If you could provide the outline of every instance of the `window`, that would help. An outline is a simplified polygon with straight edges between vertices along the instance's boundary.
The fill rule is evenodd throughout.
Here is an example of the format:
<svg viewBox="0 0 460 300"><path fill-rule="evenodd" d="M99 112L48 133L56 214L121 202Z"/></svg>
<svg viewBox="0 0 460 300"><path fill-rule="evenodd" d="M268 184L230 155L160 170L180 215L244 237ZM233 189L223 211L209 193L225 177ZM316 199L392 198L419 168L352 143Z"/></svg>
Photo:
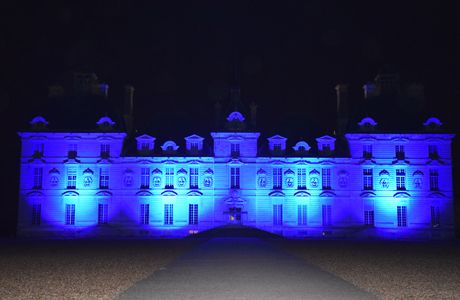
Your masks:
<svg viewBox="0 0 460 300"><path fill-rule="evenodd" d="M109 172L108 168L101 168L100 171L100 182L99 180L100 185L100 189L108 189L109 187Z"/></svg>
<svg viewBox="0 0 460 300"><path fill-rule="evenodd" d="M77 144L69 144L68 147L68 158L76 158L77 156Z"/></svg>
<svg viewBox="0 0 460 300"><path fill-rule="evenodd" d="M279 205L273 205L273 225L282 225L283 223L283 213L282 204L277 204Z"/></svg>
<svg viewBox="0 0 460 300"><path fill-rule="evenodd" d="M192 142L190 145L190 151L194 153L198 152L199 150L198 143L196 142Z"/></svg>
<svg viewBox="0 0 460 300"><path fill-rule="evenodd" d="M42 143L38 143L34 145L34 149L33 156L39 158L37 157L42 157L44 154L44 144Z"/></svg>
<svg viewBox="0 0 460 300"><path fill-rule="evenodd" d="M98 204L98 224L107 224L108 222L108 204Z"/></svg>
<svg viewBox="0 0 460 300"><path fill-rule="evenodd" d="M331 209L331 205L322 205L322 225L325 226L331 226L332 213Z"/></svg>
<svg viewBox="0 0 460 300"><path fill-rule="evenodd" d="M331 150L331 148L329 144L323 144L322 148L322 152L325 154L330 154Z"/></svg>
<svg viewBox="0 0 460 300"><path fill-rule="evenodd" d="M280 152L282 151L281 144L277 143L278 144L274 144L273 150L275 151L273 152Z"/></svg>
<svg viewBox="0 0 460 300"><path fill-rule="evenodd" d="M165 184L165 188L174 188L174 168L170 167L167 167L166 169L166 173L165 180L166 180Z"/></svg>
<svg viewBox="0 0 460 300"><path fill-rule="evenodd" d="M373 188L373 170L371 169L364 169L363 172L363 186L364 190L372 190Z"/></svg>
<svg viewBox="0 0 460 300"><path fill-rule="evenodd" d="M100 155L102 158L106 158L110 157L110 145L108 144L101 144Z"/></svg>
<svg viewBox="0 0 460 300"><path fill-rule="evenodd" d="M240 144L234 143L232 143L231 146L231 155L232 157L236 157L240 156Z"/></svg>
<svg viewBox="0 0 460 300"><path fill-rule="evenodd" d="M144 189L148 189L150 184L150 169L148 168L141 168L141 188Z"/></svg>
<svg viewBox="0 0 460 300"><path fill-rule="evenodd" d="M73 167L69 167L67 170L67 189L75 189L76 187L76 183L77 175L76 168Z"/></svg>
<svg viewBox="0 0 460 300"><path fill-rule="evenodd" d="M173 204L165 204L164 207L164 224L167 225L172 225L173 223Z"/></svg>
<svg viewBox="0 0 460 300"><path fill-rule="evenodd" d="M398 227L406 227L407 225L407 207L405 206L397 206L397 219Z"/></svg>
<svg viewBox="0 0 460 300"><path fill-rule="evenodd" d="M436 145L428 145L428 150L429 158L432 159L438 159L439 157L437 147Z"/></svg>
<svg viewBox="0 0 460 300"><path fill-rule="evenodd" d="M396 158L399 160L404 160L405 158L404 146L402 145L397 145L395 146L395 150Z"/></svg>
<svg viewBox="0 0 460 300"><path fill-rule="evenodd" d="M397 190L405 190L405 170L403 169L396 169L396 184Z"/></svg>
<svg viewBox="0 0 460 300"><path fill-rule="evenodd" d="M41 204L33 204L32 207L32 225L40 225L41 223Z"/></svg>
<svg viewBox="0 0 460 300"><path fill-rule="evenodd" d="M306 226L307 224L307 205L298 205L298 225L302 226Z"/></svg>
<svg viewBox="0 0 460 300"><path fill-rule="evenodd" d="M439 180L438 171L434 169L431 169L430 172L430 190L433 191L438 191L439 189Z"/></svg>
<svg viewBox="0 0 460 300"><path fill-rule="evenodd" d="M236 189L240 188L240 168L236 168L232 167L231 170L231 188L236 188Z"/></svg>
<svg viewBox="0 0 460 300"><path fill-rule="evenodd" d="M198 168L194 167L196 168L190 168L190 189L197 189L198 187L199 178L198 177Z"/></svg>
<svg viewBox="0 0 460 300"><path fill-rule="evenodd" d="M366 144L364 145L363 146L363 157L367 159L371 159L373 155L372 150L372 145Z"/></svg>
<svg viewBox="0 0 460 300"><path fill-rule="evenodd" d="M440 211L438 206L431 206L431 221L432 227L439 227L440 225Z"/></svg>
<svg viewBox="0 0 460 300"><path fill-rule="evenodd" d="M65 225L75 225L75 204L66 204Z"/></svg>
<svg viewBox="0 0 460 300"><path fill-rule="evenodd" d="M145 225L149 224L150 215L149 212L149 204L140 204L140 224Z"/></svg>
<svg viewBox="0 0 460 300"><path fill-rule="evenodd" d="M322 188L325 190L330 190L331 188L331 169L327 168L323 168L322 171Z"/></svg>
<svg viewBox="0 0 460 300"><path fill-rule="evenodd" d="M198 204L189 204L189 225L197 225L198 223Z"/></svg>
<svg viewBox="0 0 460 300"><path fill-rule="evenodd" d="M298 189L306 189L306 168L299 168L297 172L298 178Z"/></svg>
<svg viewBox="0 0 460 300"><path fill-rule="evenodd" d="M150 144L148 143L141 143L141 150L144 151L149 151L150 149Z"/></svg>
<svg viewBox="0 0 460 300"><path fill-rule="evenodd" d="M282 189L282 168L273 168L273 189Z"/></svg>
<svg viewBox="0 0 460 300"><path fill-rule="evenodd" d="M364 212L364 224L368 226L374 226L374 211L372 210L367 210L365 211Z"/></svg>
<svg viewBox="0 0 460 300"><path fill-rule="evenodd" d="M34 168L34 181L33 188L36 189L40 189L42 188L43 174L43 168L39 167L41 168Z"/></svg>

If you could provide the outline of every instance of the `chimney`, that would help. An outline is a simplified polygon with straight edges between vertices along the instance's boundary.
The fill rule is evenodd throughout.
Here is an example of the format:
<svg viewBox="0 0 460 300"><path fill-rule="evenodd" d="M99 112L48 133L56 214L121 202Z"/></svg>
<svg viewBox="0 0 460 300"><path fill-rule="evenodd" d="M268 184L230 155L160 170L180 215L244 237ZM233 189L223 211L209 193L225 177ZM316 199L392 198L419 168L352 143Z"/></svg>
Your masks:
<svg viewBox="0 0 460 300"><path fill-rule="evenodd" d="M345 130L348 122L348 86L344 84L336 84L335 88L337 95L337 136L339 137L343 136Z"/></svg>
<svg viewBox="0 0 460 300"><path fill-rule="evenodd" d="M256 127L257 108L257 106L255 102L253 100L250 105L251 123L252 128L255 129Z"/></svg>
<svg viewBox="0 0 460 300"><path fill-rule="evenodd" d="M124 100L124 108L123 115L125 122L126 129L128 134L131 134L133 131L133 108L134 104L133 100L134 92L134 87L130 85L126 85L125 87Z"/></svg>

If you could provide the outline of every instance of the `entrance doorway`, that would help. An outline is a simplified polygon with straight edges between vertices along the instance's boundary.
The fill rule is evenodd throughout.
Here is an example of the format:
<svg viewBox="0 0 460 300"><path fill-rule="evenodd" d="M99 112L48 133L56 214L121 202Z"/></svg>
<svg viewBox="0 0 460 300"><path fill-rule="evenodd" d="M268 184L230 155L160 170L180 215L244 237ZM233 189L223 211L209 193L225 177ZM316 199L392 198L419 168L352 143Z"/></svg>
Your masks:
<svg viewBox="0 0 460 300"><path fill-rule="evenodd" d="M230 223L235 224L241 224L241 208L233 207L231 208L229 208L229 219Z"/></svg>

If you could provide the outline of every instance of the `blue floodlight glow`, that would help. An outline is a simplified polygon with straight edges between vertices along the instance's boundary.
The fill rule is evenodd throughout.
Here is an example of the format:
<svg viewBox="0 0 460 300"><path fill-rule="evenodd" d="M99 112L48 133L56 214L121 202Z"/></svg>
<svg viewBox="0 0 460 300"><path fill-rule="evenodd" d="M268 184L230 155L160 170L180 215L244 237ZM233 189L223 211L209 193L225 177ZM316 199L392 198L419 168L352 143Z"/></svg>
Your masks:
<svg viewBox="0 0 460 300"><path fill-rule="evenodd" d="M182 237L226 224L243 224L292 238L318 237L359 238L453 238L453 204L451 150L452 135L433 130L433 126L442 126L437 118L431 118L423 124L431 130L417 133L378 133L374 131L346 134L350 156L325 155L315 156L316 150L334 153L336 139L327 135L309 142L301 141L286 147L287 139L278 135L268 139L270 153L265 154L257 149L260 132L212 132L214 150L212 157L203 153L203 138L197 135L186 136L184 147L168 140L155 148L155 138L148 135L137 136L137 154L126 156L121 155L126 136L123 132L108 131L94 132L54 132L49 130L24 132L19 133L22 141L18 232L19 236L71 238L84 237ZM240 112L232 112L226 120L244 122L244 118ZM115 125L109 117L103 117L96 124ZM43 117L35 117L31 124L49 124ZM372 118L365 118L358 125L377 125ZM283 150L294 149L292 153Z"/></svg>

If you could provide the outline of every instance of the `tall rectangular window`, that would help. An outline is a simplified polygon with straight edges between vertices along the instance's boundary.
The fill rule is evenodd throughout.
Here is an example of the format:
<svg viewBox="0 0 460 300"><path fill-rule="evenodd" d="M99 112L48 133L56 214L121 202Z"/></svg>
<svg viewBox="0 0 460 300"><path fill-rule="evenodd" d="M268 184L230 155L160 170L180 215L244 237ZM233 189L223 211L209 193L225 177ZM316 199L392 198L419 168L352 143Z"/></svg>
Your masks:
<svg viewBox="0 0 460 300"><path fill-rule="evenodd" d="M141 188L144 189L148 189L150 186L150 168L141 168Z"/></svg>
<svg viewBox="0 0 460 300"><path fill-rule="evenodd" d="M363 145L363 157L367 159L371 159L373 155L372 149L372 145L368 144L364 144L366 145Z"/></svg>
<svg viewBox="0 0 460 300"><path fill-rule="evenodd" d="M190 147L190 151L194 153L197 153L199 150L198 143L196 142L191 142Z"/></svg>
<svg viewBox="0 0 460 300"><path fill-rule="evenodd" d="M38 144L34 144L34 149L33 156L36 157L42 157L44 154L44 144L42 143L36 143Z"/></svg>
<svg viewBox="0 0 460 300"><path fill-rule="evenodd" d="M273 189L282 189L282 168L273 168Z"/></svg>
<svg viewBox="0 0 460 300"><path fill-rule="evenodd" d="M110 144L101 144L100 152L100 156L103 158L107 158L110 157Z"/></svg>
<svg viewBox="0 0 460 300"><path fill-rule="evenodd" d="M439 189L439 181L438 170L434 169L431 169L430 172L430 190L433 191L438 191Z"/></svg>
<svg viewBox="0 0 460 300"><path fill-rule="evenodd" d="M298 177L297 179L298 185L298 189L302 189L302 190L306 189L306 168L298 168L297 173Z"/></svg>
<svg viewBox="0 0 460 300"><path fill-rule="evenodd" d="M431 221L432 227L439 227L440 225L440 211L438 206L431 206Z"/></svg>
<svg viewBox="0 0 460 300"><path fill-rule="evenodd" d="M282 149L281 144L277 143L278 144L274 144L273 147L274 152L278 153L282 151Z"/></svg>
<svg viewBox="0 0 460 300"><path fill-rule="evenodd" d="M232 167L231 170L230 179L231 177L231 188L236 188L236 189L240 188L240 168L236 167Z"/></svg>
<svg viewBox="0 0 460 300"><path fill-rule="evenodd" d="M76 168L72 167L69 167L67 170L67 189L74 189L76 188L77 174Z"/></svg>
<svg viewBox="0 0 460 300"><path fill-rule="evenodd" d="M33 188L36 189L40 189L42 188L43 176L43 168L39 167L40 168L34 168L34 179Z"/></svg>
<svg viewBox="0 0 460 300"><path fill-rule="evenodd" d="M371 169L364 169L363 172L363 186L364 190L372 190L373 188L373 170Z"/></svg>
<svg viewBox="0 0 460 300"><path fill-rule="evenodd" d="M149 208L149 204L140 204L140 224L145 225L149 224L150 215Z"/></svg>
<svg viewBox="0 0 460 300"><path fill-rule="evenodd" d="M164 207L164 224L167 225L172 225L173 223L173 204L165 204Z"/></svg>
<svg viewBox="0 0 460 300"><path fill-rule="evenodd" d="M98 204L98 224L107 224L108 222L108 204Z"/></svg>
<svg viewBox="0 0 460 300"><path fill-rule="evenodd" d="M232 157L236 157L240 156L240 144L236 143L231 143L231 155Z"/></svg>
<svg viewBox="0 0 460 300"><path fill-rule="evenodd" d="M368 226L374 226L374 211L372 210L367 210L365 211L364 212L364 224Z"/></svg>
<svg viewBox="0 0 460 300"><path fill-rule="evenodd" d="M150 144L148 143L144 142L142 143L141 144L141 151L149 151L150 149Z"/></svg>
<svg viewBox="0 0 460 300"><path fill-rule="evenodd" d="M307 205L298 205L298 225L302 226L306 226L307 224Z"/></svg>
<svg viewBox="0 0 460 300"><path fill-rule="evenodd" d="M101 168L100 171L100 179L99 181L100 185L100 189L108 189L109 187L109 172L108 168Z"/></svg>
<svg viewBox="0 0 460 300"><path fill-rule="evenodd" d="M405 158L405 153L404 146L402 145L396 145L395 148L395 154L397 159L400 160L404 160Z"/></svg>
<svg viewBox="0 0 460 300"><path fill-rule="evenodd" d="M40 225L41 223L41 204L33 204L32 207L32 225Z"/></svg>
<svg viewBox="0 0 460 300"><path fill-rule="evenodd" d="M332 210L331 205L322 205L322 225L325 226L331 226L332 222L331 223L332 217Z"/></svg>
<svg viewBox="0 0 460 300"><path fill-rule="evenodd" d="M398 227L406 227L407 225L407 207L405 206L397 206L397 221Z"/></svg>
<svg viewBox="0 0 460 300"><path fill-rule="evenodd" d="M322 189L326 190L330 190L331 188L331 169L329 168L323 168L322 171Z"/></svg>
<svg viewBox="0 0 460 300"><path fill-rule="evenodd" d="M68 158L73 158L77 157L77 144L69 144L68 147Z"/></svg>
<svg viewBox="0 0 460 300"><path fill-rule="evenodd" d="M174 188L174 168L170 167L167 167L166 169L165 180L166 180L165 184L165 188Z"/></svg>
<svg viewBox="0 0 460 300"><path fill-rule="evenodd" d="M190 185L190 189L197 189L199 188L198 184L199 180L198 175L198 168L196 167L192 168L190 168L190 181L189 179Z"/></svg>
<svg viewBox="0 0 460 300"><path fill-rule="evenodd" d="M403 169L396 169L396 186L397 190L405 190L405 170Z"/></svg>
<svg viewBox="0 0 460 300"><path fill-rule="evenodd" d="M428 150L429 158L432 159L437 159L439 158L438 154L438 150L436 145L428 145Z"/></svg>
<svg viewBox="0 0 460 300"><path fill-rule="evenodd" d="M189 204L189 225L197 225L198 223L198 204Z"/></svg>
<svg viewBox="0 0 460 300"><path fill-rule="evenodd" d="M283 223L283 209L282 204L276 204L278 205L273 205L273 225L282 225Z"/></svg>
<svg viewBox="0 0 460 300"><path fill-rule="evenodd" d="M66 204L65 220L65 224L68 225L75 225L75 204Z"/></svg>

